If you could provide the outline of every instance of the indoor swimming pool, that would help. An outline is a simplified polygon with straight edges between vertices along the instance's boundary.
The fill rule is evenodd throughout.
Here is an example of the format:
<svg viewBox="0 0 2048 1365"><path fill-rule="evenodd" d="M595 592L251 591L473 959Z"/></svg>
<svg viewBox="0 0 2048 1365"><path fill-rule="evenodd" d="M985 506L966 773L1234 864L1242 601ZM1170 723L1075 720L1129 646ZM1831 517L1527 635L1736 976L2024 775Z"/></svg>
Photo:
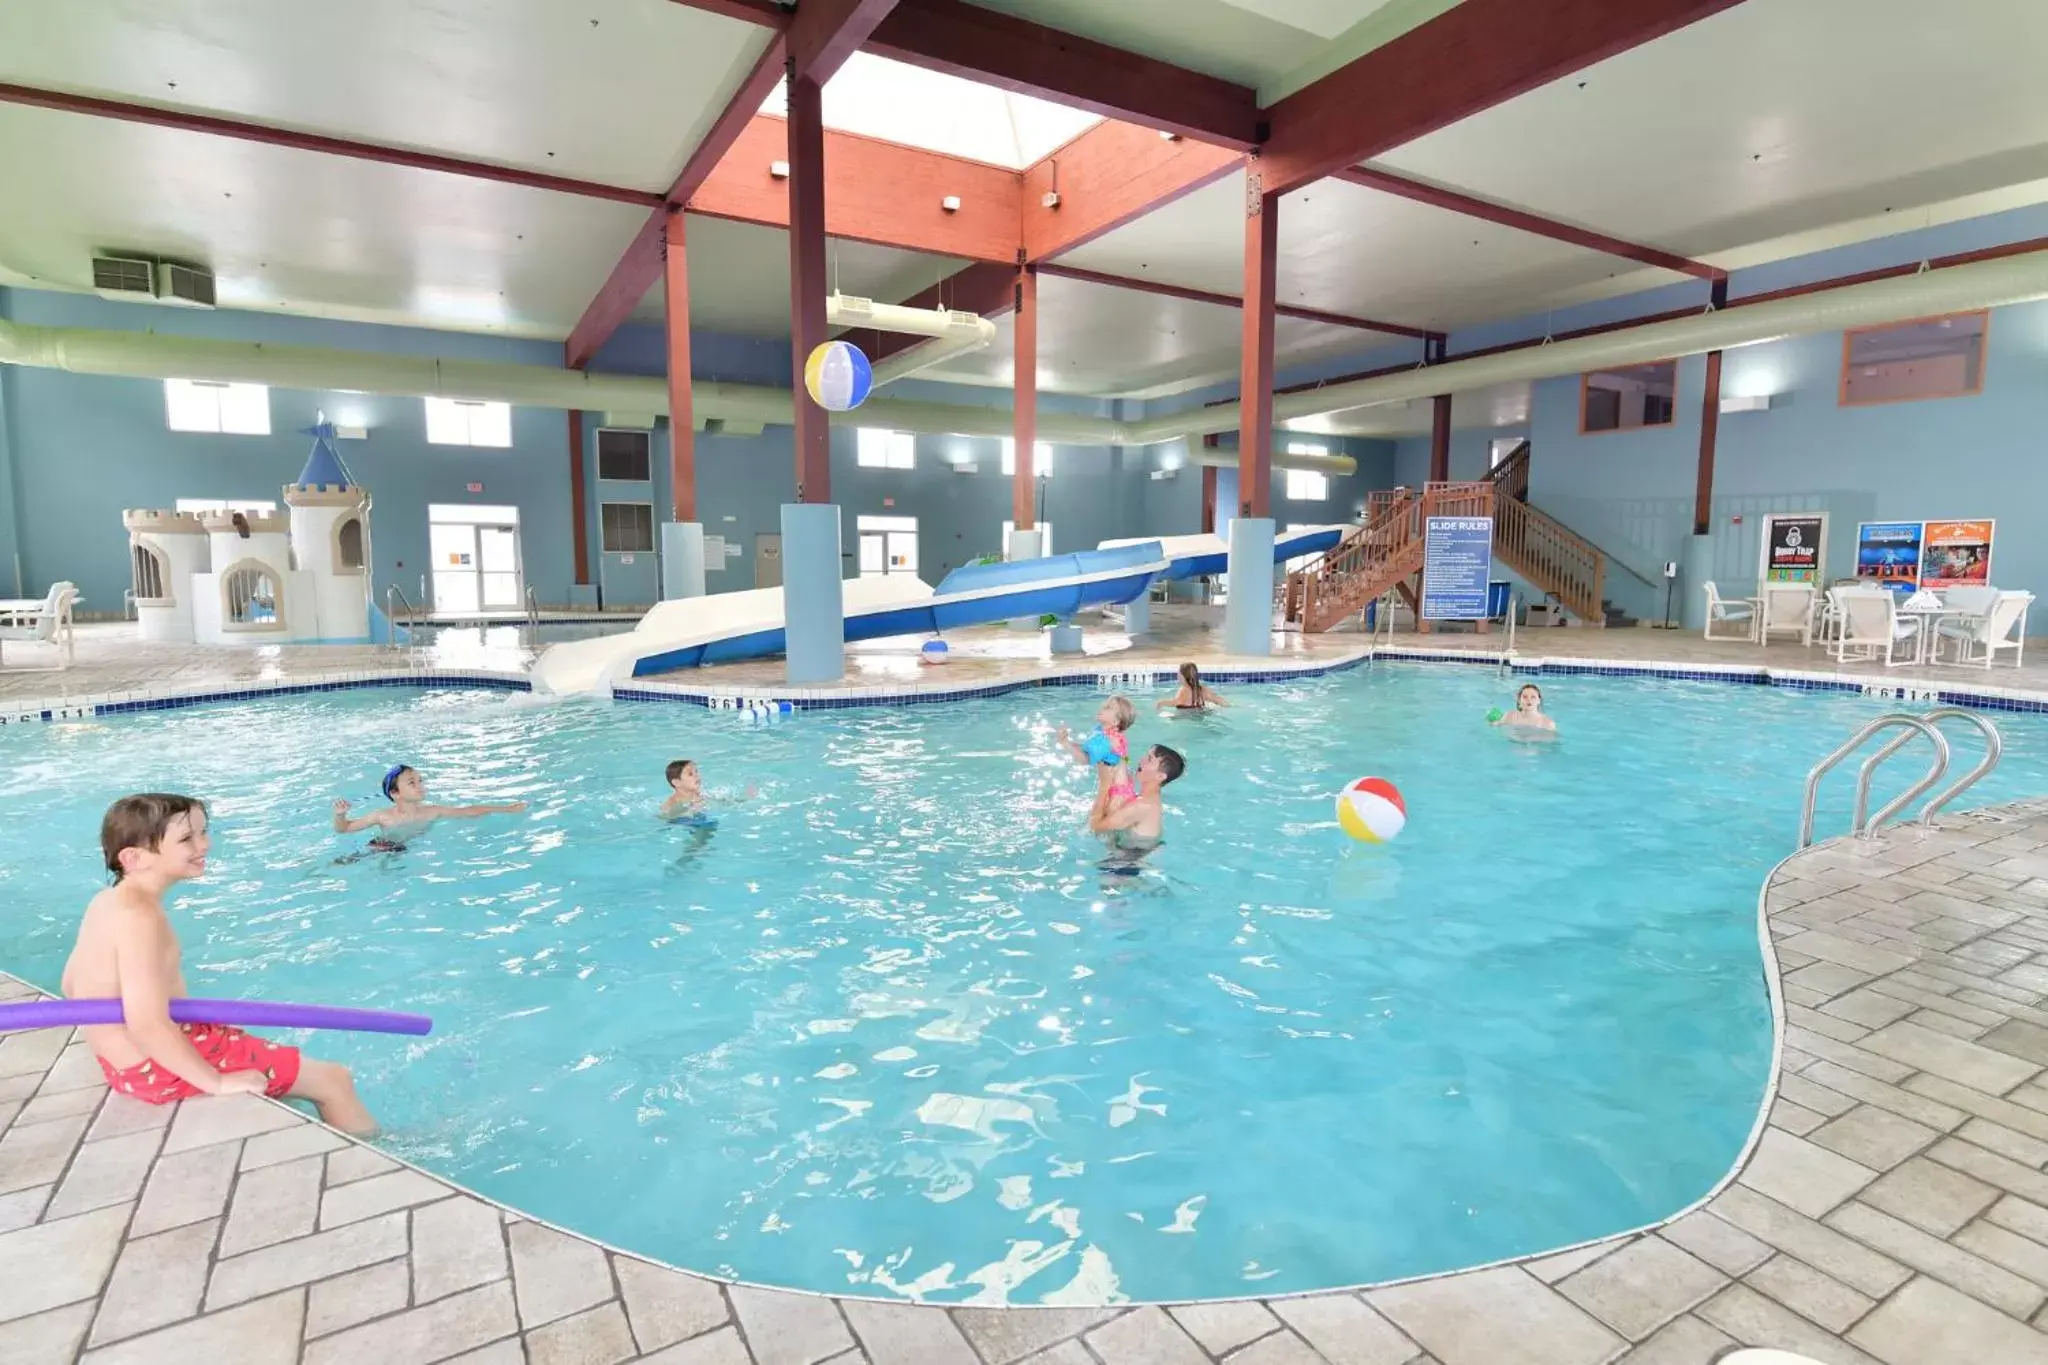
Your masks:
<svg viewBox="0 0 2048 1365"><path fill-rule="evenodd" d="M522 694L384 689L293 696L3 731L0 967L54 988L82 905L100 883L97 822L110 799L137 789L187 790L213 803L212 864L173 906L193 994L418 1009L436 1018L431 1038L319 1034L308 1049L349 1063L393 1153L538 1217L687 1268L792 1288L950 1302L1076 1303L1266 1295L1420 1275L1553 1248L1667 1217L1724 1176L1754 1124L1771 1064L1771 1020L1757 935L1757 889L1793 844L1805 772L1862 721L1897 703L1756 686L1589 676L1541 679L1560 740L1517 744L1483 723L1516 686L1489 668L1380 664L1327 678L1221 689L1236 704L1224 714L1154 720L1146 692L1131 749L1171 743L1189 762L1168 796L1167 842L1131 876L1082 830L1089 779L1052 741L1062 722L1084 733L1101 694L1073 686L949 704L808 712L766 727L688 705L544 701ZM527 813L438 826L403 853L336 862L367 842L329 831L334 799L375 804L384 769L403 760L423 771L430 801L529 801ZM1400 785L1410 820L1391 846L1354 845L1336 827L1333 793L1368 773ZM1999 714L2007 755L1966 806L2039 792L2048 773L2048 718ZM712 828L659 824L665 762L689 757L727 794ZM1820 833L1844 829L1851 779L1830 785Z"/></svg>

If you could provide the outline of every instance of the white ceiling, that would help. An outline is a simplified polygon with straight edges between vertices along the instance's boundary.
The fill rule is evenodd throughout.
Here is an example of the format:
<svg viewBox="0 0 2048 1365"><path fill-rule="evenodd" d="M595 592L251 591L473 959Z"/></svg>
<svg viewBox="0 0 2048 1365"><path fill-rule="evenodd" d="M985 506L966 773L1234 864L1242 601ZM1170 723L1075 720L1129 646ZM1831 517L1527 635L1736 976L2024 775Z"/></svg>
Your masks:
<svg viewBox="0 0 2048 1365"><path fill-rule="evenodd" d="M1039 385L1047 391L1098 396L1152 397L1181 391L1237 373L1241 351L1240 309L1042 275L1039 282ZM1297 363L1347 354L1390 340L1386 335L1282 317L1276 321L1276 350ZM961 355L927 372L925 377L999 386L1012 383L1014 360L1012 318L997 319L998 339L987 349Z"/></svg>
<svg viewBox="0 0 2048 1365"><path fill-rule="evenodd" d="M787 234L777 229L692 214L686 222L692 328L762 337L789 335L789 247ZM827 281L839 293L889 301L907 298L962 268L965 261L834 238L827 243ZM633 315L637 321L659 322L665 320L665 293L659 283L643 299Z"/></svg>
<svg viewBox="0 0 2048 1365"><path fill-rule="evenodd" d="M1755 0L1387 154L1386 166L1617 235L1738 267L1962 216L2048 201L2048 100L2038 93L2048 9L2037 0ZM763 48L765 30L664 0L365 0L343 7L255 0L0 0L0 80L172 106L649 190L664 188ZM224 305L553 338L566 335L645 216L635 207L99 119L0 104L0 280L83 289L96 247L184 257L214 265ZM1281 297L1342 314L1438 329L1553 310L1677 277L1340 182L1321 182L1282 204ZM1446 0L974 0L1269 90L1443 10ZM1239 367L1237 310L1048 278L1042 283L1042 372L1049 387L1072 392L1154 394L1232 378ZM864 56L826 91L832 125L1007 165L1025 162L1089 124L1089 116ZM1230 176L1070 253L1067 264L1236 295L1241 289L1241 184ZM779 231L692 219L694 318L704 328L773 336L786 328L787 250ZM883 299L911 295L957 262L843 242L834 249L841 288ZM1283 320L1277 345L1283 365L1365 349L1381 336ZM944 366L946 377L1004 384L1010 371L1006 325L998 347Z"/></svg>
<svg viewBox="0 0 2048 1365"><path fill-rule="evenodd" d="M1018 170L1028 167L1098 122L1097 115L857 51L827 85L823 93L822 117L829 128ZM760 108L762 113L787 117L787 88L779 84Z"/></svg>

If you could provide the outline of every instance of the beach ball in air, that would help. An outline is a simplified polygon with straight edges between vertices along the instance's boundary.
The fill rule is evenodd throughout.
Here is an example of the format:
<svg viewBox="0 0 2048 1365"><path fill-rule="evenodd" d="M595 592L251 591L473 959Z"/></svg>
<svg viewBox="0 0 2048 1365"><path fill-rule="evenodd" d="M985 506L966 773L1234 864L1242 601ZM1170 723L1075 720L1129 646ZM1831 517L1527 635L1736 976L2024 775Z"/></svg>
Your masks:
<svg viewBox="0 0 2048 1365"><path fill-rule="evenodd" d="M1339 825L1350 838L1366 843L1384 843L1392 841L1403 829L1406 819L1405 803L1397 788L1391 783L1379 777L1362 777L1351 784L1337 797L1336 808Z"/></svg>
<svg viewBox="0 0 2048 1365"><path fill-rule="evenodd" d="M846 341L836 340L819 345L811 352L805 365L804 382L809 395L820 406L829 411L842 412L857 408L868 396L872 387L872 373L869 361L859 348Z"/></svg>

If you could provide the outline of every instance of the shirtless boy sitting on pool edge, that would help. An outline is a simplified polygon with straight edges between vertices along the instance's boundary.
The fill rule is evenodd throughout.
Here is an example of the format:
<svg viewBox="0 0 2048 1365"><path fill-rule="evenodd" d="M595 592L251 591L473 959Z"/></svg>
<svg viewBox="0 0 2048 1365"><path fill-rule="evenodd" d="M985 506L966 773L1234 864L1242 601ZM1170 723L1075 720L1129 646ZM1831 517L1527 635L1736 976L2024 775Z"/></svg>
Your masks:
<svg viewBox="0 0 2048 1365"><path fill-rule="evenodd" d="M1154 744L1139 761L1136 772L1137 794L1126 797L1115 796L1108 788L1100 792L1088 818L1090 831L1112 835L1117 847L1128 850L1148 849L1163 841L1163 788L1180 776L1186 767L1182 755L1170 747Z"/></svg>
<svg viewBox="0 0 2048 1365"><path fill-rule="evenodd" d="M416 769L402 763L387 771L382 784L383 793L393 804L360 817L352 816L347 799L337 799L334 804L333 828L339 833L353 833L376 827L382 832L370 842L369 849L380 852L401 852L409 839L416 837L437 820L523 812L527 807L525 802L456 806L425 805L423 779Z"/></svg>
<svg viewBox="0 0 2048 1365"><path fill-rule="evenodd" d="M187 795L152 793L127 796L111 805L103 820L100 846L114 885L97 893L86 909L60 984L67 999L119 997L125 1023L85 1027L83 1032L112 1090L149 1103L164 1104L203 1095L262 1094L311 1100L325 1123L356 1134L373 1132L376 1124L357 1097L349 1071L341 1065L302 1058L297 1048L273 1044L228 1025L172 1022L169 1003L187 995L178 940L165 911L162 897L175 883L204 874L208 843L204 803Z"/></svg>

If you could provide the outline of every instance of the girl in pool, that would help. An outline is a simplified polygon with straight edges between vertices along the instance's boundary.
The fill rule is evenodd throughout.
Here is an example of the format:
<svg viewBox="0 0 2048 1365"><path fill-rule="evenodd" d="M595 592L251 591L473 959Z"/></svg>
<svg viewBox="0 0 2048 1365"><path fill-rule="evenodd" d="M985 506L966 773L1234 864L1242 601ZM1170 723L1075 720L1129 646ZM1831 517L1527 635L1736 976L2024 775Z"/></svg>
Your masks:
<svg viewBox="0 0 2048 1365"><path fill-rule="evenodd" d="M1556 728L1554 721L1542 711L1542 694L1535 684L1526 684L1517 691L1515 710L1500 716L1490 723L1509 730L1526 732L1532 734L1555 734Z"/></svg>
<svg viewBox="0 0 2048 1365"><path fill-rule="evenodd" d="M1180 686L1175 695L1156 704L1159 711L1174 710L1185 712L1200 712L1212 708L1227 708L1230 704L1203 682L1196 664L1190 660L1179 667Z"/></svg>
<svg viewBox="0 0 2048 1365"><path fill-rule="evenodd" d="M1127 798L1135 794L1128 766L1128 732L1136 718L1135 706L1123 695L1112 695L1097 711L1098 729L1081 742L1075 742L1064 724L1058 730L1058 742L1072 752L1076 760L1094 769L1098 776L1098 794L1109 793Z"/></svg>
<svg viewBox="0 0 2048 1365"><path fill-rule="evenodd" d="M437 820L473 818L493 814L525 812L526 802L457 806L426 805L423 779L417 770L408 765L398 764L385 773L381 789L392 805L363 816L352 816L347 799L336 799L333 809L333 829L344 834L375 828L381 831L369 842L369 851L397 852Z"/></svg>

